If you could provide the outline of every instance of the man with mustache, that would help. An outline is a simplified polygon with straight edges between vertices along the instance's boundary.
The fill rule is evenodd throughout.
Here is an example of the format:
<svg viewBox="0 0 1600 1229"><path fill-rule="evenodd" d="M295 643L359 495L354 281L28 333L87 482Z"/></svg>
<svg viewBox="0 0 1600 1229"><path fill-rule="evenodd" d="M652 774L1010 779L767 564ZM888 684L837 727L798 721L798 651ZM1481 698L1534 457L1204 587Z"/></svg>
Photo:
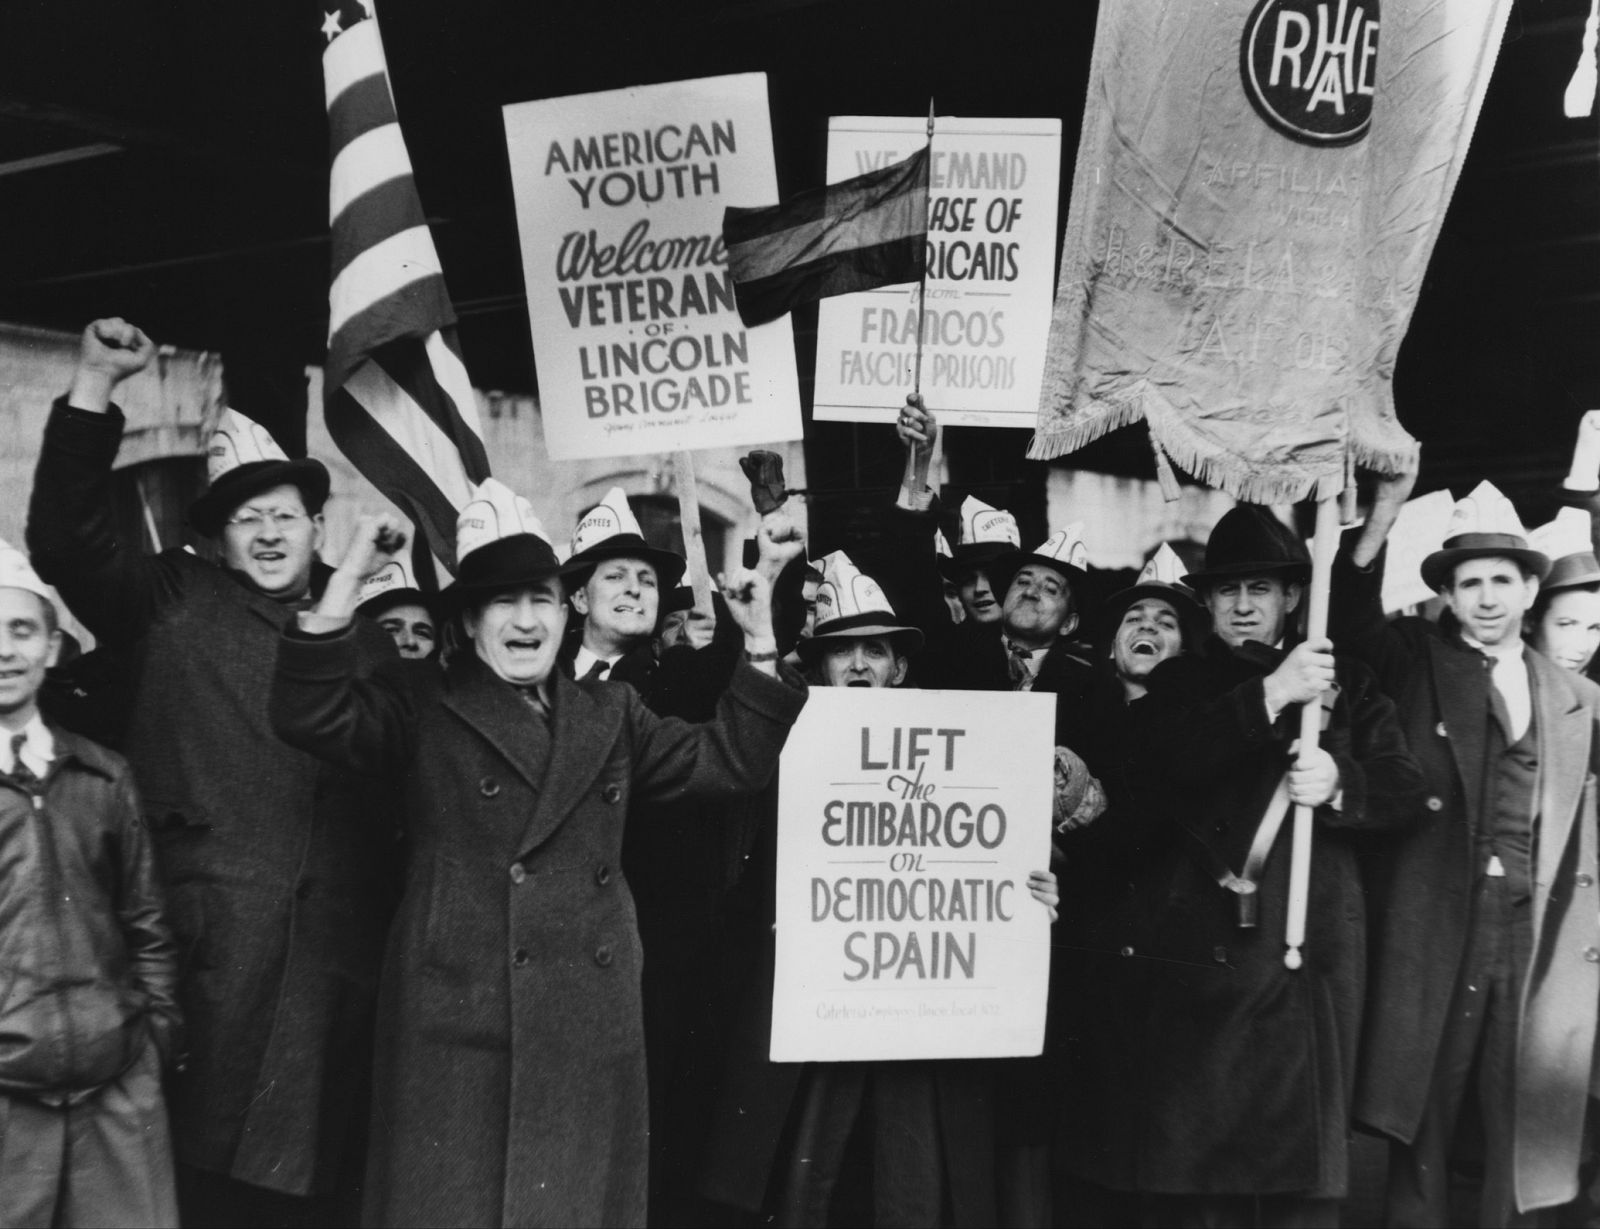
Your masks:
<svg viewBox="0 0 1600 1229"><path fill-rule="evenodd" d="M111 472L125 423L112 391L150 365L156 348L139 328L113 317L86 328L72 385L48 419L30 504L27 539L35 565L86 627L128 664L138 682L125 743L169 896L169 916L179 944L179 997L188 1025L188 1057L169 1090L180 1207L188 1223L275 1223L340 1217L332 1196L357 1181L371 1017L391 891L386 842L375 844L373 823L389 801L386 784L331 768L277 740L268 721L267 696L280 628L321 592L331 572L317 557L330 475L315 459L289 460L262 428L231 409L224 412L208 449L209 491L190 509L191 524L218 547L218 564L177 549L146 557L112 530ZM378 627L362 619L352 633L354 651L365 666L394 656L393 645Z"/></svg>

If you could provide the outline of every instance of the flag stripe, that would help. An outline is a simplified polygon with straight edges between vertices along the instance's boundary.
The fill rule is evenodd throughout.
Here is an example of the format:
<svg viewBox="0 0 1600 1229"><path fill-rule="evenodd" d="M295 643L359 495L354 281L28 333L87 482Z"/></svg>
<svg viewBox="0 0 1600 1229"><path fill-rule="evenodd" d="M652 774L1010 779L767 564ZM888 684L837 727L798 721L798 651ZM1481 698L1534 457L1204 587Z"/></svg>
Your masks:
<svg viewBox="0 0 1600 1229"><path fill-rule="evenodd" d="M326 378L330 389L342 382L367 354L379 346L403 337L422 338L431 330L455 322L443 278L435 276L411 284L373 303L351 317L329 342Z"/></svg>
<svg viewBox="0 0 1600 1229"><path fill-rule="evenodd" d="M918 281L922 276L926 251L925 233L918 233L880 244L834 252L817 260L779 270L752 281L734 283L740 318L748 326L755 326L780 317L798 303L810 302L826 297L895 284Z"/></svg>
<svg viewBox="0 0 1600 1229"><path fill-rule="evenodd" d="M458 340L453 326L446 326L428 336L425 344L427 353L440 386L453 402L458 417L481 449L482 432L476 394L460 353ZM490 476L485 456L482 474L476 480Z"/></svg>
<svg viewBox="0 0 1600 1229"><path fill-rule="evenodd" d="M850 179L798 194L774 206L751 208L730 207L725 212L724 235L730 245L786 230L797 225L850 215L899 193L928 189L928 152L926 146L904 160Z"/></svg>
<svg viewBox="0 0 1600 1229"><path fill-rule="evenodd" d="M337 445L368 480L394 502L411 510L412 518L427 536L432 550L452 570L455 562L453 532L457 508L436 483L433 476L385 433L361 403L345 388L336 390L326 401L325 416L329 430Z"/></svg>
<svg viewBox="0 0 1600 1229"><path fill-rule="evenodd" d="M923 186L882 200L850 202L850 210L827 218L802 223L728 246L729 270L737 281L747 281L769 276L793 265L815 261L838 252L885 243L926 232L928 194Z"/></svg>
<svg viewBox="0 0 1600 1229"><path fill-rule="evenodd" d="M330 137L329 215L332 238L328 352L325 370L325 415L334 440L364 476L411 515L431 551L453 569L456 510L470 499L473 486L490 471L479 431L476 397L448 330L455 319L396 114L376 21L363 18L335 38L323 54Z"/></svg>
<svg viewBox="0 0 1600 1229"><path fill-rule="evenodd" d="M336 162L338 154L363 133L397 121L388 80L382 72L376 72L349 86L332 104L329 110L329 149Z"/></svg>
<svg viewBox="0 0 1600 1229"><path fill-rule="evenodd" d="M407 175L390 179L349 202L331 231L331 273L335 278L363 251L384 239L411 229L426 226L426 219L412 179Z"/></svg>
<svg viewBox="0 0 1600 1229"><path fill-rule="evenodd" d="M481 440L474 426L470 426L459 409L455 391L447 389L439 378L430 355L412 339L403 339L374 351L372 358L406 398L449 440L459 456L459 464L469 480L476 482L488 476L488 466ZM475 420L475 396L470 388L466 389L469 410Z"/></svg>
<svg viewBox="0 0 1600 1229"><path fill-rule="evenodd" d="M331 340L357 313L368 310L404 288L431 277L442 279L442 272L427 226L417 226L385 238L355 257L335 277L330 288L330 312L329 335Z"/></svg>
<svg viewBox="0 0 1600 1229"><path fill-rule="evenodd" d="M334 158L330 175L329 212L330 224L335 224L352 200L395 178L411 179L412 169L399 123L391 123L362 134L344 147Z"/></svg>
<svg viewBox="0 0 1600 1229"><path fill-rule="evenodd" d="M387 77L386 63L376 20L364 19L340 34L324 49L323 60L326 105L330 112L341 94L357 82L376 73Z"/></svg>
<svg viewBox="0 0 1600 1229"><path fill-rule="evenodd" d="M359 366L346 382L344 389L399 448L430 475L435 486L458 508L470 498L470 485L462 470L454 442L394 378L375 359Z"/></svg>

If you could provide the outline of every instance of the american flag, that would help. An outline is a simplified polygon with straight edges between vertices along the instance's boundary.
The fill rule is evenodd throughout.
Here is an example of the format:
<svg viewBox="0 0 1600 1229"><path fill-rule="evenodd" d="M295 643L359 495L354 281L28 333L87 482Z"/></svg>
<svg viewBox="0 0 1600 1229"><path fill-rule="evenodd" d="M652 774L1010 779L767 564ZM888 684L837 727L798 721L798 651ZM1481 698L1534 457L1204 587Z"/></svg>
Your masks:
<svg viewBox="0 0 1600 1229"><path fill-rule="evenodd" d="M323 61L330 136L330 219L332 255L328 346L323 404L330 433L351 462L422 529L434 554L453 570L456 511L469 500L471 487L489 476L474 394L454 334L455 318L398 122L372 0L326 0L322 32L327 41Z"/></svg>

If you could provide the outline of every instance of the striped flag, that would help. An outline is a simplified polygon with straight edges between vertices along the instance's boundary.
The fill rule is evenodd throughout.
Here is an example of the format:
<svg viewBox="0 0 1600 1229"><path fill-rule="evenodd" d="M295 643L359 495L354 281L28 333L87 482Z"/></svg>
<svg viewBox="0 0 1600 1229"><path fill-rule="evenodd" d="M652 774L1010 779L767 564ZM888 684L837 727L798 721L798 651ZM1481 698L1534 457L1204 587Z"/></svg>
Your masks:
<svg viewBox="0 0 1600 1229"><path fill-rule="evenodd" d="M796 306L828 297L921 279L925 270L930 151L926 146L906 159L854 178L797 195L780 205L760 208L726 208L722 229L740 317L748 327L778 318Z"/></svg>
<svg viewBox="0 0 1600 1229"><path fill-rule="evenodd" d="M382 492L406 510L425 535L433 552L454 571L454 522L473 485L489 476L474 394L454 336L455 318L398 123L372 0L325 0L323 67L330 136L330 220L332 247L328 349L324 385L324 408L329 431L349 460Z"/></svg>

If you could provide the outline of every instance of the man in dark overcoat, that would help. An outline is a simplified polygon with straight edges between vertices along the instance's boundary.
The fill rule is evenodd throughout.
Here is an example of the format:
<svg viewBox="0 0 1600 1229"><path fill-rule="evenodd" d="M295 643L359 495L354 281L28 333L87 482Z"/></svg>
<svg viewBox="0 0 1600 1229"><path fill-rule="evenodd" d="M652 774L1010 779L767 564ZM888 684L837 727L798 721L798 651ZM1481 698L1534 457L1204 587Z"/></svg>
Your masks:
<svg viewBox="0 0 1600 1229"><path fill-rule="evenodd" d="M128 662L138 683L124 751L134 771L169 895L169 916L180 945L180 996L188 1027L188 1055L170 1096L180 1199L186 1221L330 1219L338 1213L308 1199L335 1191L360 1167L359 1144L372 1012L385 928L392 840L378 824L386 789L278 742L268 720L266 703L280 628L323 586L330 571L316 559L329 476L316 460L288 460L260 427L229 409L210 448L211 488L190 513L196 528L218 541L220 566L178 549L147 557L114 536L110 479L125 420L110 398L117 384L147 367L155 348L139 329L113 318L87 327L72 385L47 422L30 508L27 538L38 572L56 586L81 623ZM366 663L394 655L387 636L365 620L355 634L356 651Z"/></svg>
<svg viewBox="0 0 1600 1229"><path fill-rule="evenodd" d="M1365 977L1364 905L1353 841L1357 834L1403 825L1416 809L1422 778L1402 739L1393 707L1361 664L1334 655L1327 639L1294 643L1291 620L1309 576L1309 562L1300 540L1263 508L1240 504L1221 519L1208 543L1203 570L1186 578L1209 607L1215 632L1197 649L1157 665L1131 712L1134 770L1153 783L1152 813L1170 827L1171 842L1153 849L1137 907L1128 909L1121 957L1142 960L1145 1012L1129 1021L1123 1111L1106 1124L1104 1154L1089 1161L1107 1185L1139 1193L1150 1224L1335 1225L1348 1181L1347 1136ZM1294 804L1314 807L1309 908L1302 969L1284 965L1293 823L1285 823L1273 839L1267 816L1284 816ZM1318 749L1296 754L1301 704L1324 703L1326 726ZM1255 925L1241 925L1239 879L1254 885Z"/></svg>
<svg viewBox="0 0 1600 1229"><path fill-rule="evenodd" d="M383 975L366 1218L378 1225L640 1225L645 1221L648 1119L640 995L641 950L630 892L618 864L629 803L755 791L769 779L805 692L778 682L766 582L754 573L736 573L722 584L730 610L744 631L746 660L737 666L712 721L698 725L651 715L632 688L611 681L581 687L554 668L567 614L560 565L531 508L491 478L482 484L458 520L458 577L451 589L468 640L443 672L427 663L390 662L363 674L350 621L360 577L382 563L393 538L390 517L368 520L318 605L283 636L272 705L275 726L285 739L337 763L401 780L409 857L403 896Z"/></svg>
<svg viewBox="0 0 1600 1229"><path fill-rule="evenodd" d="M1475 1089L1483 1131L1484 1181L1478 1224L1534 1224L1576 1195L1587 1096L1596 1073L1593 1058L1600 993L1600 890L1597 886L1595 776L1600 757L1600 689L1524 646L1521 622L1549 562L1529 548L1514 508L1487 483L1459 503L1443 546L1423 560L1422 575L1448 603L1439 624L1411 617L1385 622L1381 596L1387 535L1415 473L1384 483L1365 530L1349 537L1335 567L1331 620L1341 644L1370 664L1397 705L1408 742L1423 767L1426 800L1416 828L1371 865L1370 888L1375 918L1371 992L1357 1107L1359 1122L1391 1139L1386 1221L1396 1225L1446 1225L1457 1119L1469 1089Z"/></svg>

